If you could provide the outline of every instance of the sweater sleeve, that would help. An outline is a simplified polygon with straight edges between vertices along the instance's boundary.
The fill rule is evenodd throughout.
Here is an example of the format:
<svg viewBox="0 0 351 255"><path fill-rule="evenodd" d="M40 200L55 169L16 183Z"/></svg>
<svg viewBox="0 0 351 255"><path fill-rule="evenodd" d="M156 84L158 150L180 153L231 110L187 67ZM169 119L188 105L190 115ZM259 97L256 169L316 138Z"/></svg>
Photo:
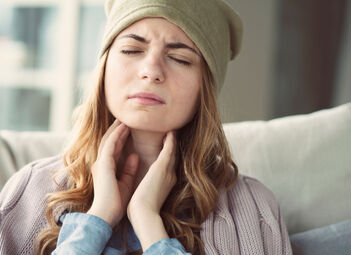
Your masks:
<svg viewBox="0 0 351 255"><path fill-rule="evenodd" d="M290 244L289 235L279 205L272 191L270 190L260 182L253 178L245 176L244 179L247 186L255 202L258 212L260 216L260 226L265 254L273 254L292 255L291 242Z"/></svg>
<svg viewBox="0 0 351 255"><path fill-rule="evenodd" d="M16 213L17 206L19 201L23 195L26 188L32 172L32 165L30 164L22 168L22 169L11 176L1 191L0 196L0 254L18 254L23 251L22 249L26 244L26 240L23 233L26 233L27 231L23 229L23 224L19 223L21 217L19 217L25 213L24 209L20 211L22 213Z"/></svg>
<svg viewBox="0 0 351 255"><path fill-rule="evenodd" d="M54 255L58 255L62 254L67 255L86 254L87 255L91 254L92 255L101 254L105 247L108 241L112 234L112 230L110 226L104 221L98 217L89 214L83 213L68 213L60 217L63 222L59 235L56 249L50 254Z"/></svg>
<svg viewBox="0 0 351 255"><path fill-rule="evenodd" d="M278 204L279 215L278 219L282 236L282 245L283 255L288 255L292 254L292 249L289 237L289 234L284 220L279 206Z"/></svg>
<svg viewBox="0 0 351 255"><path fill-rule="evenodd" d="M38 234L47 227L47 223L45 215L45 211L47 203L46 196L49 193L54 192L59 190L57 184L53 180L53 174L56 170L61 169L63 165L61 156L38 160L27 165L10 177L0 194L0 254L33 254L33 249L34 241ZM65 178L58 178L59 185L64 185Z"/></svg>
<svg viewBox="0 0 351 255"><path fill-rule="evenodd" d="M24 191L31 175L32 169L32 165L28 164L19 171L12 175L6 183L1 191L0 196L0 229L5 220L4 220L9 211L15 206L17 202L20 198Z"/></svg>

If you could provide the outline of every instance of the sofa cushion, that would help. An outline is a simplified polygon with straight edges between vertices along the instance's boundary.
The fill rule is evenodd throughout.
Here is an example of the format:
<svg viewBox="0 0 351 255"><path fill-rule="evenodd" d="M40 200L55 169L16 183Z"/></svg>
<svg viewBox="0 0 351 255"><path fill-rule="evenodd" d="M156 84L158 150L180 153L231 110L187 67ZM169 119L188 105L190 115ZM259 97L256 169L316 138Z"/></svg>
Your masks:
<svg viewBox="0 0 351 255"><path fill-rule="evenodd" d="M251 121L225 124L224 129L231 148L234 161L238 164L239 172L257 178L274 192L279 202L290 233L291 234L332 224L351 218L351 111L351 103L334 108L323 110L305 115L290 116L269 121Z"/></svg>
<svg viewBox="0 0 351 255"><path fill-rule="evenodd" d="M294 255L329 255L333 254L342 255L349 255L351 248L351 219L345 221L324 227L306 231L301 233L290 235L290 239Z"/></svg>

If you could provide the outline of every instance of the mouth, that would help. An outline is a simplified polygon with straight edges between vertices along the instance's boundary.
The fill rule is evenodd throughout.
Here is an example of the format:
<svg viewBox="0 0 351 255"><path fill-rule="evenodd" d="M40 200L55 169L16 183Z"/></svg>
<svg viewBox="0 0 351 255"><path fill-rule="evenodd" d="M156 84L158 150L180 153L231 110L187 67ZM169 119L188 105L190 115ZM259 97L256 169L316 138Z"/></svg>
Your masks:
<svg viewBox="0 0 351 255"><path fill-rule="evenodd" d="M130 99L137 102L137 103L145 105L156 105L165 104L165 100L161 97L155 94L142 92L141 93L137 93L127 97Z"/></svg>

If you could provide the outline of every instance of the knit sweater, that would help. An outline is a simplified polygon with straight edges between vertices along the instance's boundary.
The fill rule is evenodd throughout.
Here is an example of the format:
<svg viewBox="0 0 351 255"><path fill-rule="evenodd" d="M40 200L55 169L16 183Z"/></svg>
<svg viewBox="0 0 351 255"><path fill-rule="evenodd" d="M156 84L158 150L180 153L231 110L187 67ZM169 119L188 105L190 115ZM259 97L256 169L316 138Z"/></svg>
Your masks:
<svg viewBox="0 0 351 255"><path fill-rule="evenodd" d="M202 229L200 233L205 249L205 254L210 255L288 255L292 254L289 236L278 205L272 192L254 178L239 175L234 185L228 190L220 193L217 207L202 224ZM53 180L53 174L64 167L62 156L57 156L40 160L27 165L11 177L0 194L0 254L33 254L33 243L37 234L48 226L45 215L46 201L46 193L58 191L59 187ZM62 174L57 176L56 181L61 187L66 187L68 175ZM57 222L62 213L58 211L55 216Z"/></svg>

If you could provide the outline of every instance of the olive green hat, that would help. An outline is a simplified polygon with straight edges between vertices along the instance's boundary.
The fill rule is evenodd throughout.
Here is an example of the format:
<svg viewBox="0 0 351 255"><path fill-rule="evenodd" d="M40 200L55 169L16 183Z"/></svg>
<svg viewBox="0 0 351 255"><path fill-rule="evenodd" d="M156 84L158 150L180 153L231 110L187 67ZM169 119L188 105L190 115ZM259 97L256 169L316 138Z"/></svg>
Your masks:
<svg viewBox="0 0 351 255"><path fill-rule="evenodd" d="M223 0L107 0L105 4L105 11L107 16L107 20L99 56L100 59L119 32L136 21L146 17L162 17L175 24L182 29L200 50L212 73L217 91L219 91L223 85L228 62L236 56L240 50L242 38L242 22L237 12L228 4Z"/></svg>

